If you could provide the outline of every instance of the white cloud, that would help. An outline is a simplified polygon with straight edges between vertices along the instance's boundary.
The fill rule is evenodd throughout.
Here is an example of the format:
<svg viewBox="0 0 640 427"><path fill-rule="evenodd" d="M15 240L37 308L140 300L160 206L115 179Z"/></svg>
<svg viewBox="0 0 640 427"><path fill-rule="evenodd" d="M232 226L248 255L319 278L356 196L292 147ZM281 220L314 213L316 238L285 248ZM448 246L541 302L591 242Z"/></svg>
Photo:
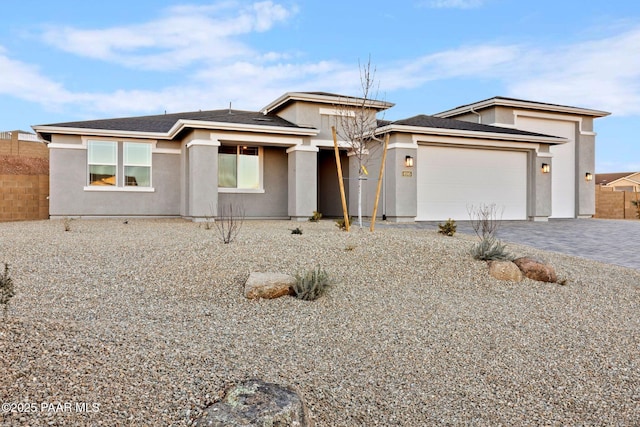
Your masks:
<svg viewBox="0 0 640 427"><path fill-rule="evenodd" d="M2 70L2 78L0 78L0 94L5 94L17 98L38 103L49 104L62 104L73 102L75 96L64 88L61 84L57 83L43 75L38 67L13 59L8 56L4 47L0 46L0 70Z"/></svg>
<svg viewBox="0 0 640 427"><path fill-rule="evenodd" d="M521 50L520 46L510 45L503 46L495 45L473 45L420 57L401 63L385 67L381 70L380 78L387 90L410 88L415 88L429 81L462 77L474 78L490 75L498 68L511 67L516 62Z"/></svg>
<svg viewBox="0 0 640 427"><path fill-rule="evenodd" d="M65 29L47 31L47 40L64 50L129 66L160 69L197 63L166 86L157 90L120 90L108 93L94 92L75 92L46 76L42 70L32 65L13 59L0 46L0 93L42 104L47 107L56 106L84 112L88 117L129 115L225 107L232 100L234 108L257 109L286 91L321 90L356 95L360 92L358 66L329 60L300 61L299 56L276 50L260 51L237 40L239 36L252 32L269 30L296 12L271 2L260 2L238 10L235 1L207 6L181 6L168 9L158 20L138 25L98 30ZM377 63L377 77L383 92L416 88L435 81L447 86L451 79L498 82L504 86L507 96L607 110L619 115L640 115L640 34L640 25L611 37L556 47L504 44L483 44L469 45L388 64Z"/></svg>
<svg viewBox="0 0 640 427"><path fill-rule="evenodd" d="M200 61L220 62L234 58L255 54L252 48L233 38L243 34L268 31L275 25L285 21L295 13L295 9L288 9L271 1L262 1L246 6L241 6L234 1L206 6L180 6L167 9L162 17L147 23L101 29L83 29L68 27L48 29L42 36L45 42L59 49L81 56L115 63L137 69L159 70L186 67L195 62Z"/></svg>
<svg viewBox="0 0 640 427"><path fill-rule="evenodd" d="M617 115L640 115L640 38L640 28L636 28L618 35L595 41L589 41L559 48L522 53L526 58L517 71L522 75L507 76L508 95L535 99L555 103L572 103L576 105L602 109L613 112Z"/></svg>
<svg viewBox="0 0 640 427"><path fill-rule="evenodd" d="M518 45L483 45L467 46L420 57L410 61L381 68L380 78L387 90L416 88L427 82L457 78L496 81L503 84L506 91L503 95L546 102L593 108L613 112L617 115L640 115L640 54L640 27L607 38L557 47Z"/></svg>
<svg viewBox="0 0 640 427"><path fill-rule="evenodd" d="M480 7L485 2L482 0L431 0L420 3L426 7L437 8L445 8L466 9L470 9Z"/></svg>

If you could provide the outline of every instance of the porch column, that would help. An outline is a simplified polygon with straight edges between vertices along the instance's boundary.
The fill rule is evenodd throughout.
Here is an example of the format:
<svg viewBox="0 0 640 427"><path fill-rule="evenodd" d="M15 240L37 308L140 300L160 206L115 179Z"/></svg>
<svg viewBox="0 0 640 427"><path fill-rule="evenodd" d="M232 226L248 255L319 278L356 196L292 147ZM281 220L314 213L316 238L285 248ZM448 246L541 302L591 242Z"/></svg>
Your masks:
<svg viewBox="0 0 640 427"><path fill-rule="evenodd" d="M595 132L581 131L576 141L576 171L577 175L576 206L576 218L590 218L595 215L595 179L587 182L585 178L586 173L590 173L595 177Z"/></svg>
<svg viewBox="0 0 640 427"><path fill-rule="evenodd" d="M187 209L188 215L193 221L202 221L207 217L213 217L217 216L218 208L218 148L221 144L216 140L201 140L198 139L190 141L186 146L188 151L188 205Z"/></svg>
<svg viewBox="0 0 640 427"><path fill-rule="evenodd" d="M529 195L528 199L529 209L529 220L536 221L547 221L552 212L552 176L553 172L552 155L550 152L534 152L531 157L531 161L529 169ZM548 165L548 172L543 171L543 164Z"/></svg>
<svg viewBox="0 0 640 427"><path fill-rule="evenodd" d="M317 208L317 178L318 148L314 146L304 145L297 145L287 149L288 159L288 214L293 220L306 221Z"/></svg>

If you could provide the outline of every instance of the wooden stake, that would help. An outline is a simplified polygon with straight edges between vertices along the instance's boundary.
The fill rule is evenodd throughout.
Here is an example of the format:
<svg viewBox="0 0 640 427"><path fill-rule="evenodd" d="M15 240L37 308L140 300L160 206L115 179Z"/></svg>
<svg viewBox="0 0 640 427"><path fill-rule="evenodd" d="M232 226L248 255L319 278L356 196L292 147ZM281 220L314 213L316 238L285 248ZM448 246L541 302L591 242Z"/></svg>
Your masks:
<svg viewBox="0 0 640 427"><path fill-rule="evenodd" d="M383 152L377 187L374 206L371 221L370 227L370 231L373 232L375 227L375 223L379 201L379 198L381 190L382 180L384 173L385 164L386 160L387 150L389 139L389 132L385 136Z"/></svg>
<svg viewBox="0 0 640 427"><path fill-rule="evenodd" d="M340 157L338 146L337 137L337 133L335 127L336 126L332 126L332 130L334 145L337 169L341 199L343 211L345 228L347 232L350 231L350 226L347 206L344 187L344 183L342 173Z"/></svg>

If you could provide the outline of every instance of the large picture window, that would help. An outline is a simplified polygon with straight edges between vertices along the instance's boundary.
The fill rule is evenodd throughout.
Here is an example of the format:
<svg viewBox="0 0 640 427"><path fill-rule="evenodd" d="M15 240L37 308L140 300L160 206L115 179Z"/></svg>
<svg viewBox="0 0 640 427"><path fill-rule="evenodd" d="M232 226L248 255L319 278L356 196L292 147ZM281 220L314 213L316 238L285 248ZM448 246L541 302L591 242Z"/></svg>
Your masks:
<svg viewBox="0 0 640 427"><path fill-rule="evenodd" d="M245 146L220 146L218 153L218 183L220 188L255 190L261 189L260 176L260 152L259 147Z"/></svg>
<svg viewBox="0 0 640 427"><path fill-rule="evenodd" d="M126 187L151 187L151 173L152 145L148 143L89 140L87 141L88 185L92 187L106 186L119 188Z"/></svg>

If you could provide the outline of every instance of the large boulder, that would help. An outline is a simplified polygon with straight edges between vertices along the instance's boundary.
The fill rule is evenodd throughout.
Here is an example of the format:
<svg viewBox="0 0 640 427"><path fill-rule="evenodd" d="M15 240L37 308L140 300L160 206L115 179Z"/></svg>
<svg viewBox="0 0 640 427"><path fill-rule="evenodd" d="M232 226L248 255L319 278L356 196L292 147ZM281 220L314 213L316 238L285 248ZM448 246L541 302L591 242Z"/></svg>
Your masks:
<svg viewBox="0 0 640 427"><path fill-rule="evenodd" d="M557 276L554 268L553 267L538 260L528 257L522 257L514 260L513 263L518 266L518 267L526 277L533 280L545 282L550 282L554 283L557 282Z"/></svg>
<svg viewBox="0 0 640 427"><path fill-rule="evenodd" d="M254 379L240 383L226 390L225 397L220 401L206 408L202 416L194 421L194 426L238 427L243 426L287 426L308 427L313 425L305 404L301 398L295 391L277 384L269 383Z"/></svg>
<svg viewBox="0 0 640 427"><path fill-rule="evenodd" d="M294 295L293 287L296 282L295 277L289 275L278 273L269 273L251 272L245 284L244 291L245 297L251 299L259 298L270 299L277 298L286 295Z"/></svg>
<svg viewBox="0 0 640 427"><path fill-rule="evenodd" d="M516 264L510 261L489 261L489 274L493 277L499 280L520 282L523 278L523 274Z"/></svg>

